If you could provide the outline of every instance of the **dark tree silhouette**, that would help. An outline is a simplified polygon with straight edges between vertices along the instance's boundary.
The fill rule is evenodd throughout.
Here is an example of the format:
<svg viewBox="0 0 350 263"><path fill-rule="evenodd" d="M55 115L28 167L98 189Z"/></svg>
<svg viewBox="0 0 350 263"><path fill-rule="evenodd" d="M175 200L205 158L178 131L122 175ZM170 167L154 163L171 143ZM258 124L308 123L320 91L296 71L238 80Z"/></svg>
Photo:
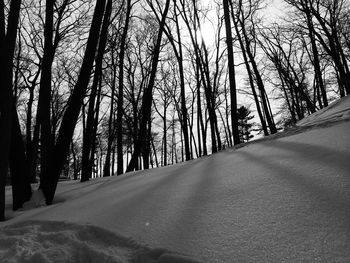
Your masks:
<svg viewBox="0 0 350 263"><path fill-rule="evenodd" d="M117 125L116 129L117 135L117 175L121 175L124 171L123 159L123 116L124 86L124 61L126 45L127 38L129 27L130 21L130 17L132 6L131 0L127 0L125 20L120 46L119 63L119 85L118 90L117 117L116 121Z"/></svg>
<svg viewBox="0 0 350 263"><path fill-rule="evenodd" d="M165 25L166 18L169 8L170 4L170 0L167 0L164 9L160 23L159 28L157 39L153 52L152 69L148 85L144 92L142 100L142 115L140 123L140 129L138 137L136 142L134 151L128 166L127 171L128 172L132 171L136 168L138 159L143 149L143 145L145 141L148 129L147 130L147 125L149 122L151 113L152 99L153 90L156 72L157 72L157 68L159 56L162 37Z"/></svg>
<svg viewBox="0 0 350 263"><path fill-rule="evenodd" d="M100 29L102 22L103 16L109 16L112 7L109 4L105 11L105 0L101 0L96 3L95 9L87 43L85 54L78 79L68 103L68 106L64 114L60 128L59 134L53 151L50 157L47 172L42 176L42 180L40 183L40 188L43 191L47 204L52 204L58 181L61 172L68 153L70 144L78 117L83 100L87 87L90 78L90 74L95 56L95 53L98 41L100 38Z"/></svg>
<svg viewBox="0 0 350 263"><path fill-rule="evenodd" d="M241 142L248 142L252 137L253 139L253 135L251 135L251 129L253 125L253 124L248 121L252 120L254 117L254 115L251 115L251 112L247 107L243 106L242 106L237 109L238 126L239 130L239 134Z"/></svg>
<svg viewBox="0 0 350 263"><path fill-rule="evenodd" d="M223 0L224 14L225 25L226 31L226 38L227 50L228 62L229 80L230 88L231 110L231 116L232 130L234 142L235 146L240 143L240 139L238 130L237 107L236 87L235 74L234 57L233 48L233 44L231 26L231 19L229 7L229 0Z"/></svg>
<svg viewBox="0 0 350 263"><path fill-rule="evenodd" d="M13 104L12 85L14 52L16 43L17 31L21 1L19 0L15 0L11 1L6 24L5 17L5 5L3 0L1 0L0 3L0 70L1 74L0 83L0 158L0 221L5 220L5 190L6 178L8 171L11 141L11 129L13 126Z"/></svg>
<svg viewBox="0 0 350 263"><path fill-rule="evenodd" d="M93 82L89 99L88 115L87 116L86 127L83 139L82 171L81 178L81 182L88 181L91 176L92 172L92 168L94 152L94 142L96 134L97 124L94 117L94 113L98 114L100 100L98 95L99 91L98 87L101 80L102 68L102 62L107 40L107 35L111 11L112 1L108 0L106 8L106 12L103 21L97 55L95 61L95 70L94 75Z"/></svg>
<svg viewBox="0 0 350 263"><path fill-rule="evenodd" d="M237 19L238 23L241 28L242 37L244 41L245 45L245 51L249 59L257 86L260 93L260 97L265 118L271 133L273 134L277 132L273 117L271 113L267 96L264 83L256 61L255 55L253 51L254 43L256 43L256 38L257 38L255 30L255 22L253 17L256 12L259 8L260 0L253 1L249 1L245 9L242 0L237 2L237 11L235 17L232 19ZM247 27L246 22L249 17L250 19L251 27L250 32L247 31Z"/></svg>

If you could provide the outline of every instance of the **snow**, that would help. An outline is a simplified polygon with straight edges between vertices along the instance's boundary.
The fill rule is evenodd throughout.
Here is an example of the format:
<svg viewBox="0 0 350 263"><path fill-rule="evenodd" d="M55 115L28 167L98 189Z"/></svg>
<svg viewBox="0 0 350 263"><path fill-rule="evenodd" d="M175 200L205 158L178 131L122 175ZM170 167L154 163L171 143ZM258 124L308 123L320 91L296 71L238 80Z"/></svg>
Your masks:
<svg viewBox="0 0 350 263"><path fill-rule="evenodd" d="M44 194L43 193L41 189L37 189L33 191L32 190L32 194L31 199L23 204L23 209L26 210L28 209L42 207L46 205L45 200Z"/></svg>
<svg viewBox="0 0 350 263"><path fill-rule="evenodd" d="M327 107L322 109L311 115L310 115L298 122L298 126L307 126L314 125L327 122L327 123L332 122L349 119L350 117L349 104L350 106L350 96L346 96L339 100L334 102Z"/></svg>
<svg viewBox="0 0 350 263"><path fill-rule="evenodd" d="M0 262L52 262L53 258L68 262L87 262L87 257L93 262L133 262L130 257L145 257L134 262L350 262L350 97L346 97L300 122L295 130L269 140L259 140L238 149L230 149L202 158L172 166L127 174L123 176L98 179L83 183L71 181L59 183L54 205L15 212L10 211L11 203L7 203L9 220L1 223Z"/></svg>
<svg viewBox="0 0 350 263"><path fill-rule="evenodd" d="M57 261L57 254L60 262L127 262L139 254L147 252L146 251L129 241L112 234L112 233L93 226L72 224L63 223L61 222L27 221L27 222L15 225L5 228L0 238L3 249L7 249L2 258L3 262L7 260L15 262L21 262L25 261L34 262L52 262Z"/></svg>

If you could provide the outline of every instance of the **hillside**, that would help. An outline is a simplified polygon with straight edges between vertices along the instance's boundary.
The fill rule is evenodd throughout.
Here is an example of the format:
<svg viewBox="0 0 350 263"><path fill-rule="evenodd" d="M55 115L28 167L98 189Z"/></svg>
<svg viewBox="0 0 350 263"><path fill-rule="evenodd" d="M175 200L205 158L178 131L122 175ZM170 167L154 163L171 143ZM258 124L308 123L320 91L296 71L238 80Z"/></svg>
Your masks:
<svg viewBox="0 0 350 263"><path fill-rule="evenodd" d="M59 183L54 205L15 212L10 211L11 203L7 204L8 221L1 223L0 248L0 262L8 262L12 259L29 262L49 262L54 259L60 259L64 262L111 262L194 262L188 258L201 262L350 262L350 96L341 100L299 122L296 128L272 139L256 141L238 149L230 149L202 158L172 166L127 174L122 176L98 179L83 183L71 181Z"/></svg>

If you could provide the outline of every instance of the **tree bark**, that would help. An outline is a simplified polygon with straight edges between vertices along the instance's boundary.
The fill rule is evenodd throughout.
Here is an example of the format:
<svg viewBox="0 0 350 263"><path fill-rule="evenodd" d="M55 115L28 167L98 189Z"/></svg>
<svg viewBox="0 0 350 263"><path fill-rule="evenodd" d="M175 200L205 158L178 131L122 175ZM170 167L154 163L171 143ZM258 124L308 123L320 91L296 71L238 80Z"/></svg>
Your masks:
<svg viewBox="0 0 350 263"><path fill-rule="evenodd" d="M227 50L228 62L229 78L230 88L231 110L231 117L232 129L234 144L236 145L240 144L240 140L238 128L237 109L236 85L235 76L234 62L233 45L231 26L230 17L229 5L228 0L223 0L224 14L225 25L226 31L226 38Z"/></svg>
<svg viewBox="0 0 350 263"><path fill-rule="evenodd" d="M5 27L6 25L4 11L5 6L3 0L0 0L0 70L1 74L0 81L0 156L0 221L5 220L5 188L9 162L11 138L12 116L12 108L13 104L12 89L13 63L14 52L16 43L17 31L21 2L21 0L12 0L10 4L10 9L8 14L7 29L5 34Z"/></svg>
<svg viewBox="0 0 350 263"><path fill-rule="evenodd" d="M144 92L142 100L142 117L141 119L139 135L136 142L134 152L128 165L127 172L133 171L137 165L138 159L143 148L143 143L145 143L146 136L147 132L147 124L149 121L151 113L152 100L153 88L155 80L155 75L156 75L161 43L163 31L164 31L166 17L169 9L170 1L171 0L167 0L165 6L162 16L158 33L157 40L153 53L154 55L152 62L152 69L148 85Z"/></svg>
<svg viewBox="0 0 350 263"><path fill-rule="evenodd" d="M114 50L112 48L111 52L112 60L113 74L111 88L110 109L110 111L108 123L108 134L107 145L107 149L104 167L103 170L103 176L106 177L110 176L110 162L111 156L112 146L114 139L114 122L113 122L115 114L114 113L114 104L116 85L115 86L116 80L116 70L114 58L114 53L113 55ZM118 99L119 101L119 96Z"/></svg>
<svg viewBox="0 0 350 263"><path fill-rule="evenodd" d="M11 179L13 202L13 210L16 210L22 207L23 203L27 201L31 198L32 192L29 175L29 171L26 162L25 148L24 145L18 117L16 109L13 103L12 112L12 134L11 139L10 162L10 167Z"/></svg>
<svg viewBox="0 0 350 263"><path fill-rule="evenodd" d="M328 101L325 86L323 82L322 74L320 64L319 57L319 53L317 48L316 41L314 33L314 27L310 10L309 9L306 3L305 9L305 13L307 21L308 28L308 32L311 43L313 58L313 62L315 74L316 84L317 87L321 92L323 104L324 108L328 106Z"/></svg>
<svg viewBox="0 0 350 263"><path fill-rule="evenodd" d="M109 24L110 14L111 4L112 6L111 0L108 0L106 8L106 13L104 17L101 32L101 38L99 44L98 51L95 62L96 65L94 75L93 82L91 90L88 112L87 117L86 128L85 133L83 137L83 146L82 163L82 167L81 182L88 181L90 177L91 179L92 169L90 157L93 153L92 148L93 141L95 137L93 136L94 122L94 113L96 109L99 102L96 98L98 87L102 72L102 62L107 40L107 33ZM94 106L96 102L96 107Z"/></svg>
<svg viewBox="0 0 350 263"><path fill-rule="evenodd" d="M244 25L241 20L241 24L243 36L245 40L246 47L246 51L252 65L253 70L257 83L258 88L260 92L261 99L263 106L265 117L269 127L271 134L273 134L277 132L277 130L274 123L272 119L273 117L269 112L267 99L265 95L265 88L254 57L250 49L249 40L245 29L245 25Z"/></svg>
<svg viewBox="0 0 350 263"><path fill-rule="evenodd" d="M52 204L58 181L63 165L68 153L70 144L83 100L89 81L92 67L95 55L95 53L100 34L100 29L105 7L105 0L101 0L96 2L94 14L90 30L84 57L80 73L72 94L69 100L68 105L63 117L56 144L50 158L49 165L46 173L41 182L40 187L44 194L47 205ZM110 9L106 9L106 15L110 13Z"/></svg>
<svg viewBox="0 0 350 263"><path fill-rule="evenodd" d="M233 11L231 9L232 13L233 21L238 40L241 48L247 72L249 81L253 95L257 110L261 125L265 136L269 135L269 133L267 127L266 122L262 113L261 108L260 102L254 85L254 81L252 72L250 67L249 60L247 56L246 51L243 40L240 34L237 21L235 20Z"/></svg>
<svg viewBox="0 0 350 263"><path fill-rule="evenodd" d="M186 104L185 87L183 61L182 43L180 29L178 19L178 15L177 15L175 6L174 5L175 20L176 24L176 28L178 39L178 56L177 58L179 66L180 80L180 93L181 101L182 123L182 128L184 140L185 151L185 155L186 161L190 160L191 158L189 142L188 125L188 116Z"/></svg>
<svg viewBox="0 0 350 263"><path fill-rule="evenodd" d="M41 179L46 172L53 146L52 134L51 129L51 83L52 65L54 58L55 53L52 41L53 35L53 18L54 0L46 0L45 16L44 37L44 51L41 68L40 89L39 96L37 121L39 122L40 128L40 132L41 166Z"/></svg>
<svg viewBox="0 0 350 263"><path fill-rule="evenodd" d="M123 155L123 117L124 85L124 59L126 46L126 42L128 33L130 17L131 9L132 9L131 0L127 0L126 13L125 22L121 39L120 47L119 62L119 87L118 91L117 112L117 119L116 121L117 125L116 129L117 135L117 175L124 174Z"/></svg>

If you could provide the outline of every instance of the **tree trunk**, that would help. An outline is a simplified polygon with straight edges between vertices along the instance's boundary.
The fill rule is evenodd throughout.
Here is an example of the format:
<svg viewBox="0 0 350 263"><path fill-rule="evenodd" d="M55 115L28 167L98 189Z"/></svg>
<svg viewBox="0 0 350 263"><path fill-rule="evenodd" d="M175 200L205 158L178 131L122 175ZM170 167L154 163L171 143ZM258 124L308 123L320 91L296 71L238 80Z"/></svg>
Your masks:
<svg viewBox="0 0 350 263"><path fill-rule="evenodd" d="M167 166L167 158L168 160L167 151L168 151L167 146L167 120L166 116L167 112L167 107L164 107L163 118L163 166Z"/></svg>
<svg viewBox="0 0 350 263"><path fill-rule="evenodd" d="M226 81L227 83L227 78L226 76L225 83L224 93L225 95L225 119L227 130L227 143L229 147L232 147L233 145L233 139L230 127L230 120L229 120L231 115L229 113L229 109L230 109L228 101L227 88ZM224 123L224 120L223 121Z"/></svg>
<svg viewBox="0 0 350 263"><path fill-rule="evenodd" d="M213 90L212 88L210 75L209 68L208 54L207 49L203 42L202 41L202 46L204 53L204 59L201 55L201 62L204 68L201 67L202 80L206 99L209 116L210 128L211 135L212 149L212 153L216 153L218 149L217 145L216 128L217 119L215 111L215 99L213 95Z"/></svg>
<svg viewBox="0 0 350 263"><path fill-rule="evenodd" d="M46 0L45 18L44 35L44 52L41 67L40 87L39 96L37 121L39 122L40 132L41 166L41 178L47 173L48 165L52 150L53 146L52 134L51 129L51 91L52 65L55 53L52 41L53 35L54 0Z"/></svg>
<svg viewBox="0 0 350 263"><path fill-rule="evenodd" d="M116 121L117 125L116 130L117 128L117 164L118 162L117 171L117 175L124 173L123 156L123 109L124 93L123 95L124 87L124 59L129 25L131 9L132 8L131 4L131 0L127 0L125 23L121 39L120 47L119 62L119 83L117 109L117 119Z"/></svg>
<svg viewBox="0 0 350 263"><path fill-rule="evenodd" d="M265 120L261 110L261 106L260 103L254 84L253 74L252 73L244 44L238 28L238 24L234 17L232 11L232 15L235 29L242 52L247 72L249 80L255 103L262 128L265 136L269 135L269 134Z"/></svg>
<svg viewBox="0 0 350 263"><path fill-rule="evenodd" d="M202 111L201 98L201 94L200 89L201 85L201 81L199 73L199 65L200 67L199 62L196 58L196 66L197 86L197 109L198 121L197 119L198 139L200 143L201 137L201 131L202 133L202 138L203 154L204 156L207 155L206 137L206 133L203 121ZM199 156L202 156L202 152L200 148L199 149Z"/></svg>
<svg viewBox="0 0 350 263"><path fill-rule="evenodd" d="M33 137L32 134L32 108L34 100L34 92L37 80L40 74L41 69L39 68L29 88L29 97L27 105L28 109L27 108L26 131L26 163L28 170L28 175L32 184L36 182L36 172L37 156L39 136L39 124L37 121L34 128Z"/></svg>
<svg viewBox="0 0 350 263"><path fill-rule="evenodd" d="M232 130L234 142L235 146L236 145L240 144L239 132L238 129L237 108L236 85L235 76L234 61L233 44L231 28L230 16L229 5L228 0L223 0L224 14L225 25L226 31L226 38L227 50L228 62L229 78L230 88L231 110L231 116Z"/></svg>
<svg viewBox="0 0 350 263"><path fill-rule="evenodd" d="M10 153L12 118L12 108L13 104L12 89L13 63L14 51L16 43L17 29L19 17L21 2L20 0L12 0L10 4L10 9L8 15L7 29L5 34L5 29L6 23L5 24L4 0L0 0L0 70L1 74L0 83L0 158L0 221L5 220L5 191L6 179L8 171L9 158Z"/></svg>
<svg viewBox="0 0 350 263"><path fill-rule="evenodd" d="M145 169L149 169L150 154L151 132L151 122L150 120L148 124L146 138L143 153L142 151L143 159L143 168Z"/></svg>
<svg viewBox="0 0 350 263"><path fill-rule="evenodd" d="M311 15L309 8L306 9L305 12L307 19L308 31L312 49L313 57L313 62L315 74L316 84L317 87L321 92L323 102L323 106L326 107L328 106L328 101L325 87L323 81L322 75L319 58L319 55L316 43L315 37L313 31L314 31L314 27Z"/></svg>
<svg viewBox="0 0 350 263"><path fill-rule="evenodd" d="M114 58L113 49L111 49L112 62L113 72L112 82L111 89L110 108L110 112L108 124L108 135L107 150L105 162L103 170L103 176L106 177L110 176L110 162L111 156L112 146L114 139L114 121L113 123L114 117L114 104L116 85L115 86L116 80L116 71ZM118 98L118 102L119 100L121 94L119 94Z"/></svg>
<svg viewBox="0 0 350 263"><path fill-rule="evenodd" d="M238 7L240 8L237 18L242 30L242 34L245 45L245 50L248 57L252 66L252 67L260 94L261 99L263 107L264 114L269 127L271 133L273 134L277 132L277 130L274 123L272 114L270 114L268 105L267 98L264 94L265 94L265 88L258 68L255 58L251 49L251 43L250 45L251 40L249 40L246 30L246 26L244 20L245 19L246 19L242 13L243 11L242 6ZM242 14L242 18L238 17ZM257 36L253 35L254 39ZM231 4L232 7L232 1L230 0ZM240 5L242 4L241 2Z"/></svg>
<svg viewBox="0 0 350 263"><path fill-rule="evenodd" d="M16 109L13 103L12 112L12 134L11 139L10 162L10 166L11 180L13 200L13 210L16 210L22 207L23 203L27 201L31 198L32 193L26 160L25 149L23 141L18 117Z"/></svg>
<svg viewBox="0 0 350 263"><path fill-rule="evenodd" d="M212 153L216 153L217 152L217 148L216 127L216 117L214 101L213 95L210 78L209 68L208 57L206 48L203 43L202 45L204 50L205 56L205 58L202 58L201 62L204 66L205 64L205 69L201 68L202 80L208 110L210 126L211 137L212 149Z"/></svg>
<svg viewBox="0 0 350 263"><path fill-rule="evenodd" d="M73 158L73 170L74 168L73 175L73 180L77 180L78 178L79 171L79 167L77 155L75 151L74 146L73 140L72 139L71 146L71 150Z"/></svg>
<svg viewBox="0 0 350 263"><path fill-rule="evenodd" d="M99 44L98 51L96 59L96 65L95 69L93 82L91 90L88 112L87 116L86 129L83 139L82 167L81 182L88 181L90 177L91 179L92 169L90 156L94 154L92 150L95 136L94 136L94 113L99 106L99 99L96 100L96 107L95 102L96 96L98 92L98 86L101 78L102 70L102 62L106 44L107 38L107 33L109 24L110 12L112 11L108 11L111 7L111 0L109 0L107 4L105 18L104 16L101 32L101 39Z"/></svg>
<svg viewBox="0 0 350 263"><path fill-rule="evenodd" d="M151 143L155 158L156 166L157 167L159 167L158 157L157 156L157 152L155 146L153 136L151 139Z"/></svg>
<svg viewBox="0 0 350 263"><path fill-rule="evenodd" d="M156 74L160 50L162 35L164 30L166 17L169 9L170 1L171 0L167 0L165 6L160 25L157 38L157 41L153 52L154 56L152 62L152 67L151 74L149 80L148 87L145 89L142 100L142 116L140 126L139 136L138 136L134 151L127 169L127 172L133 171L137 164L138 157L139 157L146 139L147 129L147 124L150 120L152 101L153 88Z"/></svg>
<svg viewBox="0 0 350 263"><path fill-rule="evenodd" d="M341 96L345 96L344 89L348 95L350 92L350 72L347 63L346 59L344 59L343 45L340 44L338 30L338 21L334 18L336 20L330 23L319 11L312 2L308 1L309 5L308 4L308 8L319 23L320 27L322 28L323 32L327 39L325 40L320 33L315 30L313 32L318 38L320 43L325 50L332 59L334 63L336 71L339 75L339 88ZM333 12L339 12L337 5L338 1L333 1L334 5L330 4L327 9L327 12L329 12L329 15L335 17L338 15Z"/></svg>
<svg viewBox="0 0 350 263"><path fill-rule="evenodd" d="M179 66L180 80L180 88L181 86L180 93L181 101L182 123L182 128L184 140L185 151L186 161L190 160L191 159L189 142L188 125L188 117L186 104L185 87L184 73L183 64L183 60L182 43L180 29L178 21L178 15L177 15L175 6L174 5L175 20L178 39L178 56L177 58Z"/></svg>
<svg viewBox="0 0 350 263"><path fill-rule="evenodd" d="M115 175L115 164L116 150L116 146L114 143L112 150L112 157L111 170L112 176Z"/></svg>
<svg viewBox="0 0 350 263"><path fill-rule="evenodd" d="M82 66L80 73L62 120L61 125L56 144L52 153L47 171L41 182L40 187L43 191L47 205L52 204L58 181L65 160L69 150L70 141L71 141L80 110L90 77L90 75L95 55L96 47L99 39L100 29L105 7L105 0L99 0L96 4L93 18L90 30ZM111 7L106 10L106 15L109 15Z"/></svg>

